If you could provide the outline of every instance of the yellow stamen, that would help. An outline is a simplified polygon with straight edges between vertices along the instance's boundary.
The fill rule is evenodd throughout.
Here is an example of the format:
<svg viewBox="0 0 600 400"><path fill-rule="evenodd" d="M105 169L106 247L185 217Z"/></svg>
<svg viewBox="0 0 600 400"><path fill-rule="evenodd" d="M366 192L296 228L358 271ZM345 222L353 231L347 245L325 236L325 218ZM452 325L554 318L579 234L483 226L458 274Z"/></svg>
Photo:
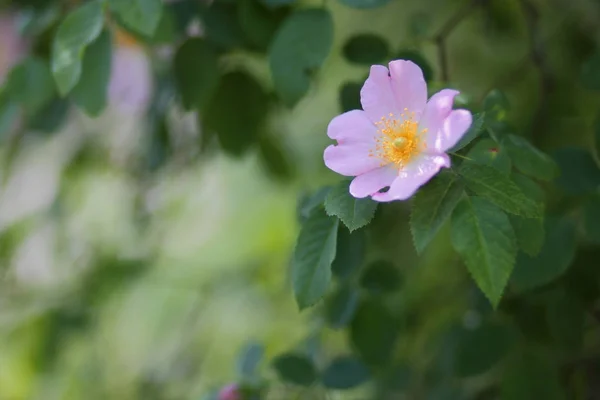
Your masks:
<svg viewBox="0 0 600 400"><path fill-rule="evenodd" d="M423 136L428 129L418 130L418 121L416 120L414 112L409 113L406 107L403 113L397 118L391 113L387 116L382 117L380 121L376 123L378 130L376 138L375 136L376 145L374 151L371 151L370 156L375 156L382 159L382 166L393 162L397 167L401 169L409 163L413 158L424 150L426 146Z"/></svg>

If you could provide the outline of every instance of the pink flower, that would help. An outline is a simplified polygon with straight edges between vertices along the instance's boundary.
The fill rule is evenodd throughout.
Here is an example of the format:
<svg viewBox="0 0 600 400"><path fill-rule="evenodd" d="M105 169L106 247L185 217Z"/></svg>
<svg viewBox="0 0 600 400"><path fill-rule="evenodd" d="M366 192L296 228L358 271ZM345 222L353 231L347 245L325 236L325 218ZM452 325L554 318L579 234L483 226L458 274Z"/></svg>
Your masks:
<svg viewBox="0 0 600 400"><path fill-rule="evenodd" d="M229 384L221 389L218 396L218 400L242 400L242 398L237 385L235 384Z"/></svg>
<svg viewBox="0 0 600 400"><path fill-rule="evenodd" d="M397 60L390 62L389 68L377 65L371 67L370 74L361 91L361 103L364 110L352 110L336 117L329 123L327 135L338 144L325 148L324 160L327 167L342 175L355 177L350 184L350 194L358 199L370 196L375 200L382 202L407 199L444 167L450 167L450 158L445 152L457 143L472 124L472 115L467 109L452 110L454 97L460 92L446 88L435 94L427 102L427 87L421 69L411 61ZM386 192L379 191L388 185L390 189Z"/></svg>

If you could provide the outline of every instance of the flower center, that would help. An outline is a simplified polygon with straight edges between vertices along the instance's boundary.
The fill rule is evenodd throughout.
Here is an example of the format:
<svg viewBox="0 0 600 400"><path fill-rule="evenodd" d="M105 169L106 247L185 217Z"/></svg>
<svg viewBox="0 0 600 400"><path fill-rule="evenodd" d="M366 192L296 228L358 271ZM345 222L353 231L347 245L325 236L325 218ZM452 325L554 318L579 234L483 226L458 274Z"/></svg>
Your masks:
<svg viewBox="0 0 600 400"><path fill-rule="evenodd" d="M376 143L375 149L370 152L370 156L376 156L382 159L382 166L392 162L400 169L407 165L415 156L419 154L425 149L426 145L422 137L427 132L427 128L418 132L418 121L416 121L414 112L410 113L405 108L404 111L398 118L391 113L386 117L382 117L380 121L376 123L378 130L377 135L375 139Z"/></svg>

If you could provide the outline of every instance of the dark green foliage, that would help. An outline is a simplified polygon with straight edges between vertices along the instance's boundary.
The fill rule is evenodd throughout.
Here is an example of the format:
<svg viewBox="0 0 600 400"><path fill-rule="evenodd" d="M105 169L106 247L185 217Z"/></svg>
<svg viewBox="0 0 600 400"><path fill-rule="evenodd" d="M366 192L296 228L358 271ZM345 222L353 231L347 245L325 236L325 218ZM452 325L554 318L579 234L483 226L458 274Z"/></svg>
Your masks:
<svg viewBox="0 0 600 400"><path fill-rule="evenodd" d="M290 353L278 356L273 362L273 367L276 371L279 377L284 381L298 385L307 386L311 385L317 378L316 370L313 364L307 357Z"/></svg>
<svg viewBox="0 0 600 400"><path fill-rule="evenodd" d="M258 139L264 126L268 110L268 97L261 85L249 74L242 72L232 72L222 77L207 108L204 121L207 129L212 130L216 133L223 150L235 156L245 153Z"/></svg>
<svg viewBox="0 0 600 400"><path fill-rule="evenodd" d="M371 34L362 34L350 38L344 45L343 50L343 54L347 60L353 63L368 65L380 63L386 58L389 52L389 47L385 40L378 36Z"/></svg>

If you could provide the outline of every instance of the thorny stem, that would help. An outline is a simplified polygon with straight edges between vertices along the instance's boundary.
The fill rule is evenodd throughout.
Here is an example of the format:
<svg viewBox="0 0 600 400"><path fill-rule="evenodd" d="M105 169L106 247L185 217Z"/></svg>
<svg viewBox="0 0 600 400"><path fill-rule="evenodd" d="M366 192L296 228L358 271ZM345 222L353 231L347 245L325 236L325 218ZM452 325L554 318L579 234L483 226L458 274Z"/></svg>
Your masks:
<svg viewBox="0 0 600 400"><path fill-rule="evenodd" d="M471 0L466 4L444 24L440 30L432 37L437 47L442 79L445 83L449 81L449 71L446 41L449 35L475 8L478 4L487 0Z"/></svg>

